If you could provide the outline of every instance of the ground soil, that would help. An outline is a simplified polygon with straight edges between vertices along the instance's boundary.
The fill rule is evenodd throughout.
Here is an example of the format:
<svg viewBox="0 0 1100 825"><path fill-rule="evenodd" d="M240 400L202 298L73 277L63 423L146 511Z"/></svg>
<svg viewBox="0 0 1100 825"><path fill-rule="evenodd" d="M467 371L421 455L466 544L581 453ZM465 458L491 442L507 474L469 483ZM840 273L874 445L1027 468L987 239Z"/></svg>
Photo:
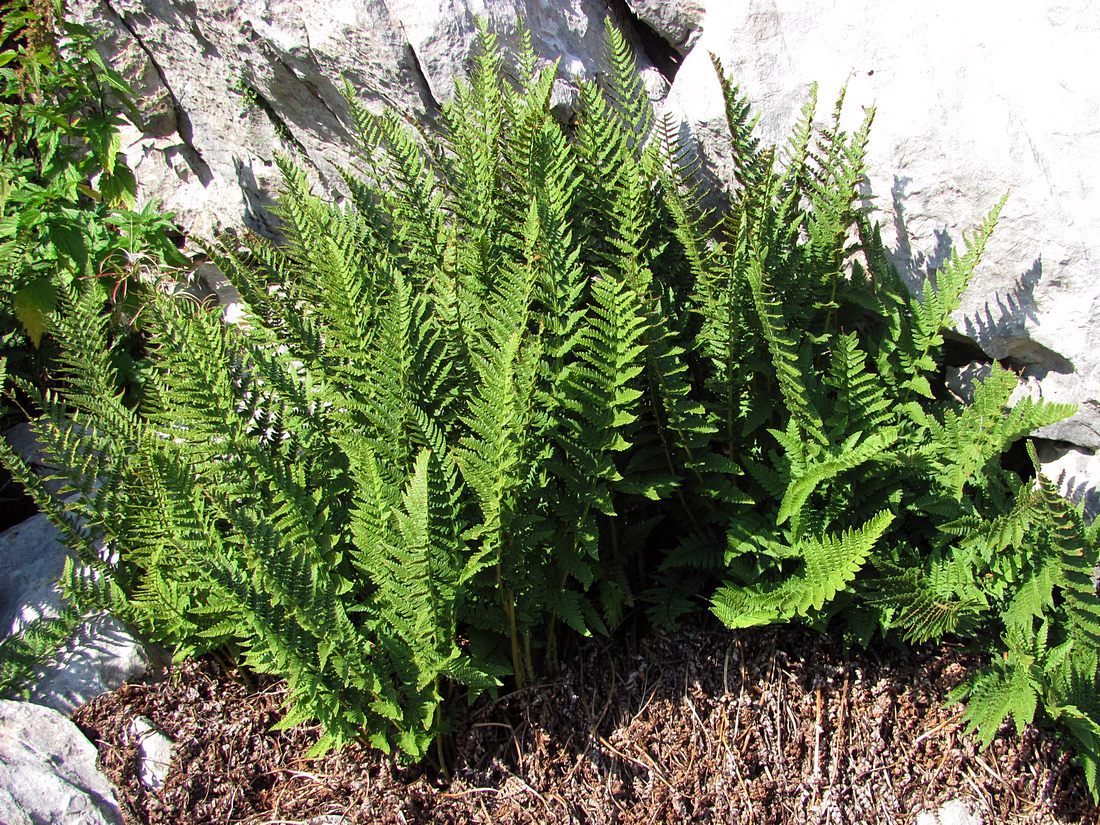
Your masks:
<svg viewBox="0 0 1100 825"><path fill-rule="evenodd" d="M127 823L293 823L332 813L351 823L908 823L950 799L961 799L986 823L1100 822L1072 753L1050 735L1031 728L1019 737L1008 726L986 752L965 734L959 707L945 704L945 695L978 660L958 647L849 651L830 638L790 627L733 633L704 622L668 635L591 640L565 656L560 673L539 685L473 705L448 742L449 777L432 767L404 767L368 748L353 747L312 760L303 755L319 734L308 726L272 734L286 692L283 682L246 676L209 660L188 662L99 698L76 712L75 720L98 746L102 766L117 786ZM126 731L133 716L144 715L176 742L176 755L162 790L151 792L139 781L136 745Z"/></svg>

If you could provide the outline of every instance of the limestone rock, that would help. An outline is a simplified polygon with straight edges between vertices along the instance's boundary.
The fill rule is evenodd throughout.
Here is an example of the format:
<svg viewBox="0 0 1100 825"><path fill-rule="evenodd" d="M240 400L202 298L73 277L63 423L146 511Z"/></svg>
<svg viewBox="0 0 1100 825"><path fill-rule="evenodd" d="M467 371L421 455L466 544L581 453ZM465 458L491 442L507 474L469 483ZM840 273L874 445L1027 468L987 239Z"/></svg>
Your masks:
<svg viewBox="0 0 1100 825"><path fill-rule="evenodd" d="M170 764L174 754L174 743L165 735L154 727L151 721L145 717L139 716L132 720L129 731L130 737L137 741L139 757L139 775L142 782L146 787L156 790L162 787L169 770Z"/></svg>
<svg viewBox="0 0 1100 825"><path fill-rule="evenodd" d="M674 0L670 3L663 0L625 0L633 13L643 22L664 38L669 44L681 54L686 54L693 46L702 32L706 10L703 0Z"/></svg>
<svg viewBox="0 0 1100 825"><path fill-rule="evenodd" d="M87 618L65 648L43 666L29 688L28 697L31 701L68 714L95 697L119 687L125 682L138 678L153 666L166 663L168 657L163 651L136 638L132 631L113 617L101 614Z"/></svg>
<svg viewBox="0 0 1100 825"><path fill-rule="evenodd" d="M321 5L269 0L215 0L198 4L185 0L72 0L68 10L75 18L100 30L100 50L126 71L141 93L146 123L126 133L123 148L138 177L140 199L158 199L187 232L205 238L218 229L246 226L271 234L276 230L268 211L278 184L275 153L299 152L324 190L340 191L336 167L350 164L354 144L340 88L345 79L368 108L389 105L423 124L429 123L464 68L475 36L475 18L481 16L507 31L521 18L532 31L536 50L548 62L560 57L561 81L554 94L563 109L571 104L570 80L593 77L602 60L603 22L609 7L598 0L563 0L552 5L521 0L339 0Z"/></svg>
<svg viewBox="0 0 1100 825"><path fill-rule="evenodd" d="M1094 251L1100 243L1100 175L1088 160L1100 153L1100 87L1094 85L1088 56L1100 51L1100 22L1085 0L1009 7L935 0L910 6L861 0L839 5L821 0L750 0L741 4L708 0L702 35L677 72L667 106L692 126L711 172L728 183L729 154L720 94L707 53L714 52L755 103L763 139L783 142L815 80L820 83L819 118L825 121L841 86L847 85L844 126L857 128L867 106L878 106L869 147L869 179L899 271L913 284L938 265L1005 192L1012 192L983 262L957 316L959 331L974 339L989 355L1042 373L1045 396L1081 403L1079 418L1089 416L1100 394L1100 283ZM1062 427L1064 437L1093 439L1092 423Z"/></svg>
<svg viewBox="0 0 1100 825"><path fill-rule="evenodd" d="M1094 452L1078 449L1068 444L1060 442L1040 442L1037 451L1043 474L1057 484L1062 493L1075 502L1084 504L1084 511L1087 519L1092 520L1100 513L1100 456Z"/></svg>
<svg viewBox="0 0 1100 825"><path fill-rule="evenodd" d="M84 825L121 825L122 821L112 785L96 768L97 751L75 725L56 711L30 703L0 700L0 821L9 825L36 825L40 823L80 823Z"/></svg>
<svg viewBox="0 0 1100 825"><path fill-rule="evenodd" d="M88 617L65 648L41 668L29 690L29 698L36 703L68 713L95 696L118 687L126 680L138 677L152 665L166 658L162 651L137 639L130 630L108 615ZM9 636L19 632L36 619L58 616L61 601L56 585L68 554L55 529L45 516L38 515L0 534L0 636Z"/></svg>
<svg viewBox="0 0 1100 825"><path fill-rule="evenodd" d="M0 636L13 635L38 618L57 615L61 602L55 584L62 571L68 552L59 539L57 531L44 515L37 515L9 529L0 535Z"/></svg>

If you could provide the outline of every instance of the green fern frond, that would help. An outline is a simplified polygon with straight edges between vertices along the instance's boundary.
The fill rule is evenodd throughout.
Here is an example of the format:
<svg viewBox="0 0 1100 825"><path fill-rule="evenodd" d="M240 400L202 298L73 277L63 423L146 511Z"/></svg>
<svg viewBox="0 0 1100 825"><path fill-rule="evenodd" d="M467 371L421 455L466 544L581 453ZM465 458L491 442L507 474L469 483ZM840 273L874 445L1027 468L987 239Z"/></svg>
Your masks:
<svg viewBox="0 0 1100 825"><path fill-rule="evenodd" d="M646 140L653 125L653 113L638 72L632 49L620 30L606 17L605 22L605 47L609 65L608 94L624 128L628 146L638 146Z"/></svg>
<svg viewBox="0 0 1100 825"><path fill-rule="evenodd" d="M919 297L903 292L907 311L897 354L904 373L911 376L905 385L907 391L930 397L926 375L939 368L934 355L943 344L942 330L953 328L952 315L958 307L962 296L980 261L1006 199L1002 199L966 240L966 252L961 254L956 250L945 267L937 273L934 283L925 281Z"/></svg>
<svg viewBox="0 0 1100 825"><path fill-rule="evenodd" d="M858 434L849 439L824 461L816 461L800 470L799 475L793 475L779 508L777 524L781 525L788 520L792 519L792 528L797 536L799 532L800 512L818 487L839 475L857 468L870 461L889 462L890 450L898 440L899 432L892 428L881 428L862 439Z"/></svg>
<svg viewBox="0 0 1100 825"><path fill-rule="evenodd" d="M712 54L711 60L719 81L725 107L726 122L730 132L734 164L733 172L738 183L747 192L759 191L760 186L771 174L772 160L769 152L761 147L759 139L754 134L758 119L753 117L750 100L740 87L730 82L719 57Z"/></svg>
<svg viewBox="0 0 1100 825"><path fill-rule="evenodd" d="M967 696L966 718L967 722L966 734L976 733L982 747L988 747L996 736L1001 726L1010 717L1014 720L1018 735L1034 719L1039 700L1041 683L1031 667L1018 665L994 668L971 680L962 691L958 691L955 696Z"/></svg>
<svg viewBox="0 0 1100 825"><path fill-rule="evenodd" d="M823 382L835 391L835 398L829 415L830 427L830 442L835 443L845 434L856 432L871 432L897 423L895 410L882 382L868 367L868 356L859 346L857 333L835 336L828 373Z"/></svg>
<svg viewBox="0 0 1100 825"><path fill-rule="evenodd" d="M750 260L746 273L746 278L751 290L756 317L768 346L779 387L789 414L809 439L824 446L826 439L820 414L814 407L807 391L803 370L804 358L795 341L788 333L778 301L772 293L760 256L755 256Z"/></svg>
<svg viewBox="0 0 1100 825"><path fill-rule="evenodd" d="M860 527L820 538L805 537L794 548L805 564L803 571L777 583L745 587L725 585L716 592L712 600L712 611L729 628L739 628L790 620L796 616L807 616L811 610L820 610L851 583L866 562L873 548L894 518L894 514L884 511L877 514Z"/></svg>

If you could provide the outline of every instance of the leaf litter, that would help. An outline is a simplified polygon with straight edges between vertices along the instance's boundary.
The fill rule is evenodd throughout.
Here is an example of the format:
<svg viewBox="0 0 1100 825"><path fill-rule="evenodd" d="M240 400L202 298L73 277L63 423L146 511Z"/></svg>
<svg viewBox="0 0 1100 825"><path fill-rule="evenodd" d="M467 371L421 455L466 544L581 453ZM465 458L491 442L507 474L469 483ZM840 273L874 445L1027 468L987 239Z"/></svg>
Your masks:
<svg viewBox="0 0 1100 825"><path fill-rule="evenodd" d="M848 650L832 637L792 626L731 632L703 619L674 632L639 637L627 630L609 639L587 639L565 654L560 671L527 689L477 701L445 742L446 770L431 764L411 768L368 747L353 746L315 759L303 756L322 733L316 725L272 732L286 697L285 682L243 673L211 659L184 662L98 698L76 711L75 720L99 748L101 766L116 785L126 823L238 823L252 825L305 822L328 815L332 823L817 823L912 822L950 800L960 800L984 823L1100 822L1070 749L1053 734L1030 726L1021 737L1008 724L987 751L966 735L959 705L946 705L946 695L979 661L959 644ZM137 746L128 732L134 716L146 716L177 745L164 787L154 792L141 784Z"/></svg>

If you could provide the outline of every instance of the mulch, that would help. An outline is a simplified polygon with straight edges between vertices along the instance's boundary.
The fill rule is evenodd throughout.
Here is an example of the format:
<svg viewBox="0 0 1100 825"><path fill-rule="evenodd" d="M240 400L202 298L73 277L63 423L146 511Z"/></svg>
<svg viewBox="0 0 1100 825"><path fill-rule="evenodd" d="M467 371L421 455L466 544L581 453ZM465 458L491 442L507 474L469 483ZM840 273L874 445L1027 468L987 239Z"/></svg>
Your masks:
<svg viewBox="0 0 1100 825"><path fill-rule="evenodd" d="M127 823L296 823L327 814L351 823L910 823L950 799L960 799L986 823L1100 822L1070 749L1049 733L1031 727L1018 737L1009 725L985 752L966 733L959 706L945 705L945 696L978 661L960 646L848 650L834 639L794 627L731 632L703 620L674 633L587 640L565 656L559 673L536 686L476 703L447 740L448 771L406 765L359 745L315 759L303 756L320 735L316 726L271 733L285 698L284 682L241 673L209 659L185 662L96 699L76 712L75 720L99 748L101 766L116 785ZM141 714L177 743L165 785L155 793L142 785L129 721Z"/></svg>

